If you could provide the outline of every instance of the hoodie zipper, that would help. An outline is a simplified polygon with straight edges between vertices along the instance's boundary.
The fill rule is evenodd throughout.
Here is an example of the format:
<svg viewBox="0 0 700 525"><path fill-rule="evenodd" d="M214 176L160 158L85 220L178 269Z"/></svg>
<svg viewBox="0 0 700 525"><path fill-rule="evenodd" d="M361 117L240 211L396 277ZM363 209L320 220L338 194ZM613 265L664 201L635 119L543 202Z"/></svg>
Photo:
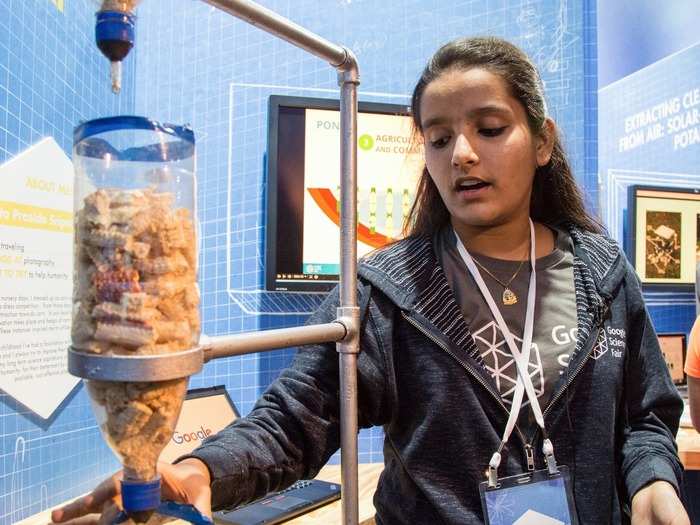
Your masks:
<svg viewBox="0 0 700 525"><path fill-rule="evenodd" d="M414 327L454 359L473 377L483 386L485 390L491 394L491 395L503 409L506 415L509 416L509 412L501 398L496 395L489 387L482 377L470 367L466 365L445 345L417 323L418 322L409 317L406 313L402 311L402 316ZM534 457L531 448L522 432L516 424L515 429L525 446L525 451L529 470L534 470ZM530 458L532 457L533 467L530 469Z"/></svg>
<svg viewBox="0 0 700 525"><path fill-rule="evenodd" d="M600 336L600 332L603 327L608 308L606 304L603 314L598 322L596 332L591 344L586 353L586 357L582 360L574 371L569 377L563 388L560 389L554 397L553 397L543 413L543 419L545 419L547 415L562 395L569 387L586 364L590 355L594 348ZM538 426L527 446L532 447L536 440L540 429Z"/></svg>
<svg viewBox="0 0 700 525"><path fill-rule="evenodd" d="M606 304L601 315L596 328L595 335L586 353L586 357L582 359L575 371L570 376L563 388L559 390L552 400L550 402L543 414L543 419L558 400L573 382L577 376L586 364L590 355L599 339L601 330L603 328L608 309Z"/></svg>

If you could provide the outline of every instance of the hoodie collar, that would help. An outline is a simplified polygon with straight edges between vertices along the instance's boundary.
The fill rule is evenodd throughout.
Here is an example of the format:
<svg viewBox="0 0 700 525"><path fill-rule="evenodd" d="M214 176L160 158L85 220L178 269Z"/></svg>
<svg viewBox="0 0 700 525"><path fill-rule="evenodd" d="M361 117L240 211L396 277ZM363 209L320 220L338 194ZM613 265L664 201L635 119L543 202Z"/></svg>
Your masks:
<svg viewBox="0 0 700 525"><path fill-rule="evenodd" d="M360 262L359 274L378 288L401 309L416 314L431 324L454 345L461 349L478 362L482 362L477 348L447 280L434 254L433 242L430 238L421 236L402 240L371 254Z"/></svg>
<svg viewBox="0 0 700 525"><path fill-rule="evenodd" d="M416 312L426 319L455 344L479 361L478 351L449 285L433 251L433 240L425 235L402 240L374 252L362 260L359 267L359 274L378 288L401 309ZM625 262L618 245L606 236L585 231L571 225L561 225L571 236L574 246L574 276L579 335L575 353L581 349L596 324L604 318L606 310L615 290L621 282L626 270Z"/></svg>
<svg viewBox="0 0 700 525"><path fill-rule="evenodd" d="M409 309L426 302L436 301L435 290L443 286L435 282L442 274L433 250L433 239L426 236L418 236L399 241L366 256L360 263L359 273L378 287L401 308ZM570 234L574 245L574 257L578 260L584 281L579 284L585 288L587 295L598 295L602 298L610 298L623 279L626 269L623 256L617 243L604 235L588 232L569 224L559 226Z"/></svg>

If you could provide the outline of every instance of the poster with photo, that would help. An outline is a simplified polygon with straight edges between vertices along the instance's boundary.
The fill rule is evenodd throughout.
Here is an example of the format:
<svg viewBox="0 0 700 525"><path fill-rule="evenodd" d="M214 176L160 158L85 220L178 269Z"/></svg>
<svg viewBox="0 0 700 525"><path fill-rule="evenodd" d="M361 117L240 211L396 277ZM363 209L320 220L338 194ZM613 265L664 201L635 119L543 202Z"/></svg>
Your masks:
<svg viewBox="0 0 700 525"><path fill-rule="evenodd" d="M700 190L690 189L641 186L632 186L629 196L629 209L632 210L634 243L633 243L632 261L643 284L662 284L679 285L689 287L694 285L696 263L700 250Z"/></svg>
<svg viewBox="0 0 700 525"><path fill-rule="evenodd" d="M681 275L681 214L676 212L652 211L646 211L646 230L645 234L646 248L646 276L652 278L658 278L679 279Z"/></svg>

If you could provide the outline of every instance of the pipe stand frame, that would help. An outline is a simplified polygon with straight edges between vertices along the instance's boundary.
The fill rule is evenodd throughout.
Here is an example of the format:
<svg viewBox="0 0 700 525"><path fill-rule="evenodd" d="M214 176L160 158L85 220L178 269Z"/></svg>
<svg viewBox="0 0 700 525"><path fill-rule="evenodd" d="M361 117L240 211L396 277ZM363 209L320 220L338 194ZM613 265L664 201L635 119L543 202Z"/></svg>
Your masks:
<svg viewBox="0 0 700 525"><path fill-rule="evenodd" d="M359 520L358 507L358 443L357 361L360 350L359 341L359 310L357 298L357 87L360 83L357 60L351 50L333 43L250 0L202 0L207 3L286 41L326 61L337 70L340 89L340 155L341 175L340 182L341 204L340 249L340 305L337 310L337 319L330 323L239 334L215 338L200 347L180 353L161 356L94 356L70 349L68 357L68 367L71 374L91 380L120 381L155 381L194 374L201 369L203 361L299 345L335 342L339 360L342 492L342 525L357 525Z"/></svg>
<svg viewBox="0 0 700 525"><path fill-rule="evenodd" d="M247 0L203 0L208 4L219 8L325 60L338 71L338 81L340 88L340 192L341 196L340 241L340 303L335 324L343 326L344 334L331 334L325 339L311 342L335 342L339 356L342 498L342 524L347 525L357 525L359 520L358 499L358 417L357 360L359 352L359 310L357 298L357 87L360 82L357 60L351 50L332 43L265 8ZM275 330L283 339L288 330L298 330L302 333L322 329L323 325Z"/></svg>

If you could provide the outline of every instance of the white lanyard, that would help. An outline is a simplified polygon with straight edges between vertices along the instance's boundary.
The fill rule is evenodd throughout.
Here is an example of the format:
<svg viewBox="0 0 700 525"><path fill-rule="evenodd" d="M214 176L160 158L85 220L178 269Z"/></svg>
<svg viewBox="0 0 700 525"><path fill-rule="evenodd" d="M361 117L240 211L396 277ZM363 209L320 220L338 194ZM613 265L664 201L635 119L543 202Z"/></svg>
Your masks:
<svg viewBox="0 0 700 525"><path fill-rule="evenodd" d="M535 242L534 225L530 219L530 256L531 272L528 290L526 313L522 347L518 349L513 336L502 316L475 263L463 244L456 230L457 248L469 271L473 277L502 333L515 361L518 374L517 381L512 401L512 406L502 439L501 447L506 444L516 424L522 403L523 393L527 393L537 424L541 427L546 438L544 420L539 402L537 398L528 368L534 321L536 286ZM549 439L544 439L543 451L547 458L550 469L556 469L556 465L553 461L553 448ZM500 462L500 450L495 453L490 463L494 476Z"/></svg>

